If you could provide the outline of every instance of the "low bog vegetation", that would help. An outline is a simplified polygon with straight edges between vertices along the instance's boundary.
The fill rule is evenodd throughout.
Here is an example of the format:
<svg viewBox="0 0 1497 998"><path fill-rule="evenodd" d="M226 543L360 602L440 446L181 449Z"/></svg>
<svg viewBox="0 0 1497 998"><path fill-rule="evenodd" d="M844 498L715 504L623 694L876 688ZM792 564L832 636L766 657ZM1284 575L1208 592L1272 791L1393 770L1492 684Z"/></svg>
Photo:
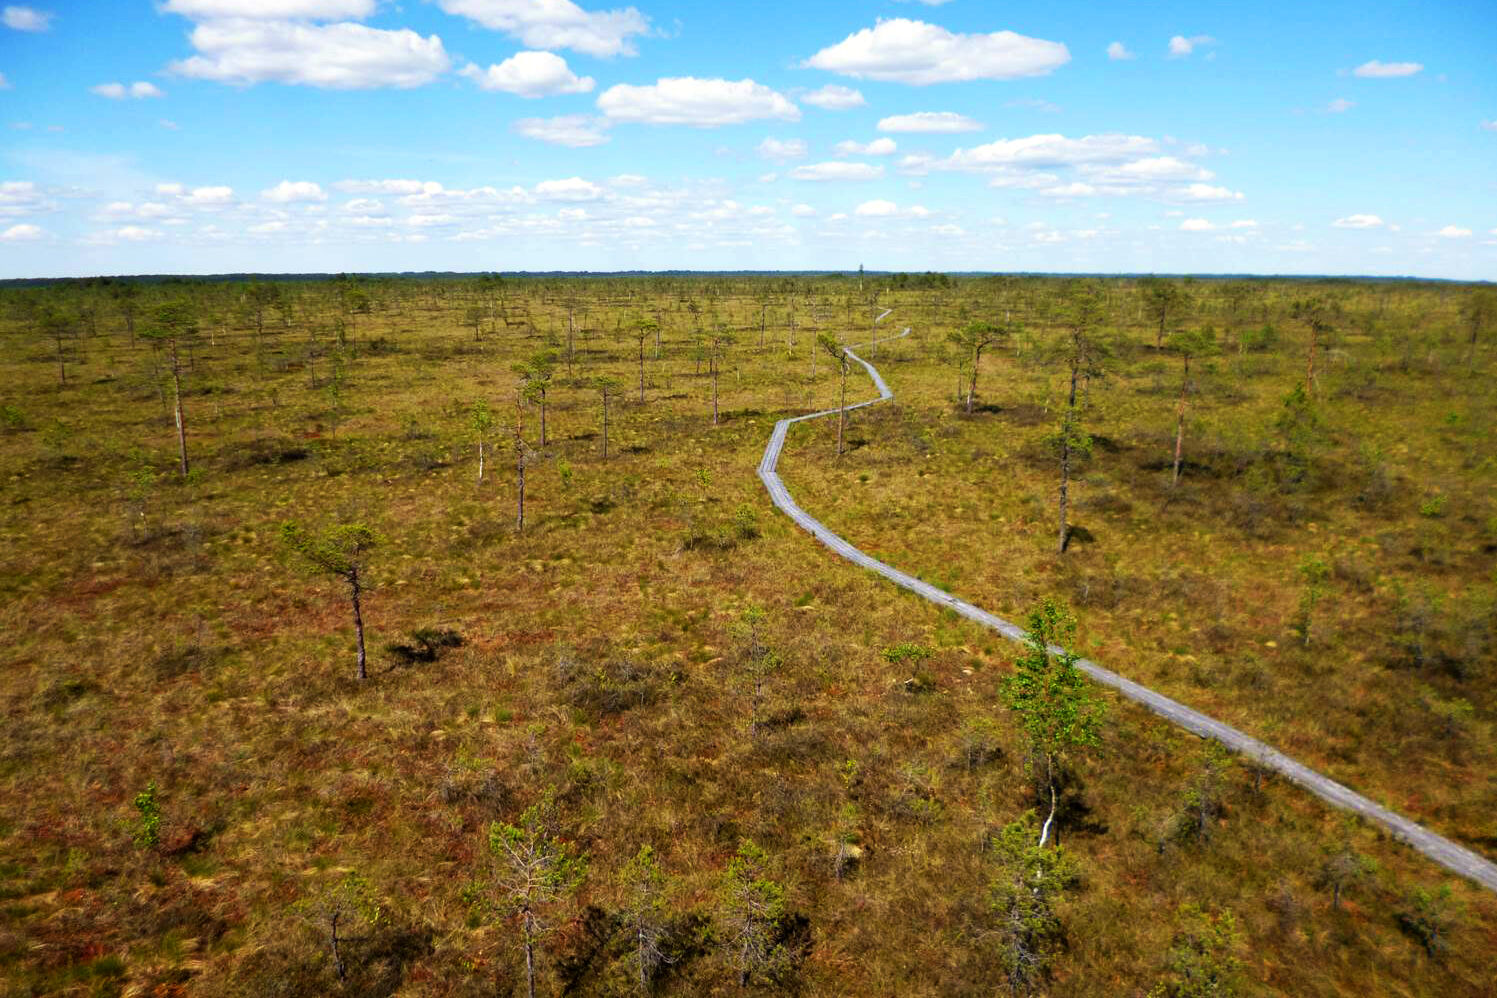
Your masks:
<svg viewBox="0 0 1497 998"><path fill-rule="evenodd" d="M0 649L0 979L13 994L308 995L622 994L1489 995L1497 950L1497 900L1291 787L1071 677L1062 658L1016 647L840 561L773 511L754 472L775 419L839 403L842 366L824 344L865 342L882 310L913 335L863 350L897 392L894 403L793 427L780 472L802 506L863 549L994 612L1073 633L1076 651L1237 726L1482 853L1497 855L1494 722L1497 493L1492 291L1448 284L886 279L493 279L345 280L297 283L67 282L0 295L0 583L5 640ZM854 364L847 400L871 394Z"/></svg>

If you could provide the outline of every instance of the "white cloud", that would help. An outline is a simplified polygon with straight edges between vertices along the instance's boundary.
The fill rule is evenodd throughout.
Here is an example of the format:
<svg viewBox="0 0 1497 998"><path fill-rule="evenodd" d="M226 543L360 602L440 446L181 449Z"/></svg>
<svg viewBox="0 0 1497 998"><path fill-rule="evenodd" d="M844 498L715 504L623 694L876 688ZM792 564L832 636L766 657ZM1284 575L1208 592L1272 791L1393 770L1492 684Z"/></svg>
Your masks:
<svg viewBox="0 0 1497 998"><path fill-rule="evenodd" d="M1343 113L1356 106L1354 101L1342 98L1338 98L1329 102L1325 110L1330 113Z"/></svg>
<svg viewBox="0 0 1497 998"><path fill-rule="evenodd" d="M101 97L107 97L111 100L124 100L127 96L139 100L149 97L162 97L166 96L156 84L147 82L143 80L138 80L127 87L122 83L101 83L95 87L89 87L89 92L97 94Z"/></svg>
<svg viewBox="0 0 1497 998"><path fill-rule="evenodd" d="M860 91L844 86L829 84L817 90L805 94L800 98L804 103L826 110L845 110L865 106L866 100Z"/></svg>
<svg viewBox="0 0 1497 998"><path fill-rule="evenodd" d="M45 230L33 224L22 223L11 226L0 233L0 241L13 242L35 241L45 236Z"/></svg>
<svg viewBox="0 0 1497 998"><path fill-rule="evenodd" d="M443 191L443 186L440 182L409 179L348 179L338 181L332 184L333 188L345 193L402 195L433 194Z"/></svg>
<svg viewBox="0 0 1497 998"><path fill-rule="evenodd" d="M1447 225L1438 231L1436 235L1446 238L1467 238L1472 236L1472 229L1460 227L1453 225Z"/></svg>
<svg viewBox="0 0 1497 998"><path fill-rule="evenodd" d="M608 125L607 120L586 115L565 115L549 118L528 118L516 120L512 126L513 130L526 137L551 144L575 148L591 147L607 143L609 138L606 132Z"/></svg>
<svg viewBox="0 0 1497 998"><path fill-rule="evenodd" d="M269 82L334 89L413 88L430 82L448 70L451 62L438 35L425 38L410 29L381 30L354 23L322 25L284 21L258 21L242 18L197 24L189 38L199 54L170 64L170 71L183 76L241 85Z"/></svg>
<svg viewBox="0 0 1497 998"><path fill-rule="evenodd" d="M611 87L598 98L597 105L607 117L616 121L713 127L759 119L800 120L800 110L785 96L750 79L736 81L679 77L659 79L654 85L640 86L622 84Z"/></svg>
<svg viewBox="0 0 1497 998"><path fill-rule="evenodd" d="M791 209L791 214L797 217L811 217L817 214L816 209L807 204L802 203L794 205Z"/></svg>
<svg viewBox="0 0 1497 998"><path fill-rule="evenodd" d="M1358 229L1375 228L1384 225L1383 220L1378 216L1370 214L1353 214L1336 220L1332 223L1332 227Z"/></svg>
<svg viewBox="0 0 1497 998"><path fill-rule="evenodd" d="M1256 229L1260 226L1256 220L1250 219L1242 219L1231 222L1229 227L1233 229Z"/></svg>
<svg viewBox="0 0 1497 998"><path fill-rule="evenodd" d="M1036 98L1020 98L1004 102L1004 106L1012 108L1026 108L1035 110L1045 113L1058 113L1063 110L1060 106L1050 101Z"/></svg>
<svg viewBox="0 0 1497 998"><path fill-rule="evenodd" d="M215 20L237 18L276 20L340 20L348 18L361 19L374 13L377 0L167 0L162 9L166 12L179 14L194 20Z"/></svg>
<svg viewBox="0 0 1497 998"><path fill-rule="evenodd" d="M797 167L790 174L794 179L808 181L867 181L877 179L884 174L884 167L867 164L839 161L830 161Z"/></svg>
<svg viewBox="0 0 1497 998"><path fill-rule="evenodd" d="M867 217L879 217L896 215L899 211L897 203L885 200L871 200L858 205L854 211L855 215Z"/></svg>
<svg viewBox="0 0 1497 998"><path fill-rule="evenodd" d="M1098 189L1092 185L1082 182L1072 182L1072 183L1039 189L1039 193L1044 196L1058 198L1090 197L1099 194Z"/></svg>
<svg viewBox="0 0 1497 998"><path fill-rule="evenodd" d="M961 133L981 130L984 126L973 119L954 112L916 112L916 113L892 116L881 119L876 126L879 131L901 133Z"/></svg>
<svg viewBox="0 0 1497 998"><path fill-rule="evenodd" d="M1199 218L1191 218L1182 222L1179 227L1180 231L1197 232L1203 232L1216 230L1216 226L1208 220Z"/></svg>
<svg viewBox="0 0 1497 998"><path fill-rule="evenodd" d="M180 125L169 119L163 118L158 120L158 125L166 130L176 131L180 130Z"/></svg>
<svg viewBox="0 0 1497 998"><path fill-rule="evenodd" d="M537 51L521 51L496 65L490 65L486 71L471 62L459 74L473 80L482 89L488 91L501 91L529 98L535 98L554 95L587 93L594 89L595 83L593 77L578 77L568 66L565 60L551 52Z"/></svg>
<svg viewBox="0 0 1497 998"><path fill-rule="evenodd" d="M287 226L286 222L279 220L274 220L249 226L247 232L254 234L271 234L281 232L286 230Z"/></svg>
<svg viewBox="0 0 1497 998"><path fill-rule="evenodd" d="M279 203L309 202L324 201L327 196L319 184L309 181L295 181L283 180L274 187L261 191L260 195L263 200Z"/></svg>
<svg viewBox="0 0 1497 998"><path fill-rule="evenodd" d="M41 32L48 31L53 14L39 11L33 8L22 6L6 6L0 16L5 26L14 30L29 32Z"/></svg>
<svg viewBox="0 0 1497 998"><path fill-rule="evenodd" d="M438 0L438 5L447 13L466 17L489 29L501 31L519 39L522 43L536 49L568 49L598 57L636 54L631 37L649 32L649 20L633 7L604 11L589 12L569 0Z"/></svg>
<svg viewBox="0 0 1497 998"><path fill-rule="evenodd" d="M902 18L879 20L873 28L862 29L837 44L815 53L804 65L849 76L917 85L987 79L999 80L1047 74L1070 61L1069 51L1064 44L1031 38L1007 30L986 34L957 34L939 26Z"/></svg>
<svg viewBox="0 0 1497 998"><path fill-rule="evenodd" d="M1131 60L1136 58L1135 54L1128 49L1121 41L1114 41L1108 45L1106 51L1107 55L1110 60Z"/></svg>
<svg viewBox="0 0 1497 998"><path fill-rule="evenodd" d="M597 200L604 196L604 189L596 184L578 177L565 179L543 181L535 185L534 192L536 196L546 200L576 202Z"/></svg>
<svg viewBox="0 0 1497 998"><path fill-rule="evenodd" d="M1169 39L1168 50L1170 57L1182 58L1191 55L1196 47L1215 44L1215 39L1208 35L1197 35L1189 37L1177 35Z"/></svg>
<svg viewBox="0 0 1497 998"><path fill-rule="evenodd" d="M804 158L808 152L807 145L804 140L798 139L783 140L767 137L757 146L757 154L764 159L782 160Z"/></svg>
<svg viewBox="0 0 1497 998"><path fill-rule="evenodd" d="M117 239L123 239L127 242L149 242L153 239L161 239L163 234L154 229L146 229L140 226L124 226L108 234Z"/></svg>
<svg viewBox="0 0 1497 998"><path fill-rule="evenodd" d="M1372 60L1354 68L1353 73L1356 77L1369 78L1394 78L1410 76L1418 73L1424 68L1422 64L1414 62L1406 62L1384 63L1378 60Z"/></svg>
<svg viewBox="0 0 1497 998"><path fill-rule="evenodd" d="M1242 200L1245 195L1239 191L1233 191L1225 187L1208 185L1201 183L1192 183L1178 193L1179 198L1189 201L1213 201Z"/></svg>
<svg viewBox="0 0 1497 998"><path fill-rule="evenodd" d="M859 143L852 140L848 140L837 143L834 149L839 156L860 155L882 156L891 155L897 151L897 146L894 140L884 137L865 143Z"/></svg>
<svg viewBox="0 0 1497 998"><path fill-rule="evenodd" d="M1051 167L1099 163L1122 163L1157 151L1158 143L1151 138L1120 134L1090 135L1074 139L1058 134L1040 134L1018 139L1002 139L966 150L957 150L947 163L953 169L979 169L1004 166Z"/></svg>
<svg viewBox="0 0 1497 998"><path fill-rule="evenodd" d="M1212 172L1192 163L1184 161L1172 156L1162 156L1137 159L1120 165L1099 167L1090 164L1084 168L1111 182L1199 181L1212 179Z"/></svg>
<svg viewBox="0 0 1497 998"><path fill-rule="evenodd" d="M0 183L0 216L15 216L47 212L55 209L55 203L49 200L33 181L5 181Z"/></svg>

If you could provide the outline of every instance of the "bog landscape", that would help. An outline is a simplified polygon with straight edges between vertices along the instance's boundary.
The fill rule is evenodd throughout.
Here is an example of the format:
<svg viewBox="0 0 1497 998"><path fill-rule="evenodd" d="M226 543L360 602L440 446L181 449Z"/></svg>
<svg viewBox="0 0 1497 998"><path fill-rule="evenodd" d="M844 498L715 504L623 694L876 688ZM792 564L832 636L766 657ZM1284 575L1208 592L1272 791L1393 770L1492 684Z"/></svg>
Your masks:
<svg viewBox="0 0 1497 998"><path fill-rule="evenodd" d="M1095 684L1058 682L1065 656L1041 656L836 556L774 508L756 472L777 419L833 409L789 428L777 471L798 505L862 551L1225 722L1479 854L1497 847L1491 718L1497 459L1491 372L1494 292L1452 285L1343 281L865 277L551 279L492 276L443 280L81 282L6 293L5 517L5 974L22 993L129 985L144 994L486 993L526 987L528 959L543 991L702 993L753 986L811 994L957 994L1036 986L1055 993L1490 993L1494 894L1291 784L1253 758L1229 753ZM843 345L863 344L895 398L839 417L839 407L879 396ZM1064 552L1058 496L1069 474Z"/></svg>
<svg viewBox="0 0 1497 998"><path fill-rule="evenodd" d="M0 998L393 998L788 995L803 998L1494 998L1497 990L1497 20L1483 3L1185 3L614 0L0 0Z"/></svg>

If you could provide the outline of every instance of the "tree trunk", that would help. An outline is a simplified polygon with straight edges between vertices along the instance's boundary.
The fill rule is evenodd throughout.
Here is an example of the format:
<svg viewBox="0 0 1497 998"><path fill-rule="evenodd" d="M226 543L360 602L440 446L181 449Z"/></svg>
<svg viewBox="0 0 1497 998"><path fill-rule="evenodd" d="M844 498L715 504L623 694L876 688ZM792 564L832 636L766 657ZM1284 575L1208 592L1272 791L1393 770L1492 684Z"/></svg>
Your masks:
<svg viewBox="0 0 1497 998"><path fill-rule="evenodd" d="M1313 323L1310 328L1310 340L1307 361L1306 395L1313 398L1314 392L1315 365L1318 342L1318 330Z"/></svg>
<svg viewBox="0 0 1497 998"><path fill-rule="evenodd" d="M713 387L713 426L719 425L719 374L716 357L711 359L711 372Z"/></svg>
<svg viewBox="0 0 1497 998"><path fill-rule="evenodd" d="M340 948L340 940L338 934L338 925L341 915L335 912L330 918L330 933L332 953L334 957L336 973L340 982L346 980L346 973L345 964L342 958Z"/></svg>
<svg viewBox="0 0 1497 998"><path fill-rule="evenodd" d="M478 483L481 485L484 479L485 469L485 446L483 438L481 436L478 443Z"/></svg>
<svg viewBox="0 0 1497 998"><path fill-rule="evenodd" d="M349 576L351 599L355 625L357 648L357 678L362 681L367 679L367 668L364 630L361 611L361 587L359 576L358 565L353 565L350 570Z"/></svg>
<svg viewBox="0 0 1497 998"><path fill-rule="evenodd" d="M965 412L970 415L973 410L975 391L978 378L978 365L980 361L980 350L974 351L973 364L965 405Z"/></svg>
<svg viewBox="0 0 1497 998"><path fill-rule="evenodd" d="M767 317L767 303L761 306L761 326L759 344L759 348L762 350L764 346L765 336L765 332Z"/></svg>
<svg viewBox="0 0 1497 998"><path fill-rule="evenodd" d="M515 442L517 474L517 531L523 531L525 510L526 464L524 450L522 416L523 409L517 396L516 405L516 419Z"/></svg>
<svg viewBox="0 0 1497 998"><path fill-rule="evenodd" d="M55 339L59 369L60 386L65 388L67 384L66 380L65 361L63 339L59 334Z"/></svg>
<svg viewBox="0 0 1497 998"><path fill-rule="evenodd" d="M639 370L639 402L645 403L644 353L644 342L641 338L639 349L639 356L638 360Z"/></svg>
<svg viewBox="0 0 1497 998"><path fill-rule="evenodd" d="M1068 528L1067 519L1071 453L1070 436L1074 427L1077 386L1079 374L1079 359L1072 361L1071 368L1069 398L1061 442L1061 478L1059 492L1059 530L1058 553L1064 554L1067 548L1068 536Z"/></svg>
<svg viewBox="0 0 1497 998"><path fill-rule="evenodd" d="M527 924L524 931L524 944L526 963L528 998L535 998L535 974L533 944L533 939L528 922L530 915L525 916Z"/></svg>
<svg viewBox="0 0 1497 998"><path fill-rule="evenodd" d="M573 309L569 306L568 311L567 354L568 374L571 375L574 358L574 335L575 329L574 324Z"/></svg>
<svg viewBox="0 0 1497 998"><path fill-rule="evenodd" d="M602 457L605 462L608 457L608 416L607 395L604 393L602 403L603 410L602 429Z"/></svg>
<svg viewBox="0 0 1497 998"><path fill-rule="evenodd" d="M171 350L172 372L174 388L174 410L179 449L180 474L185 477L189 470L185 431L185 421L181 390L180 375L176 341L174 338L171 342Z"/></svg>
<svg viewBox="0 0 1497 998"><path fill-rule="evenodd" d="M1187 404L1187 388L1189 380L1189 355L1183 357L1182 385L1177 410L1177 430L1175 442L1173 470L1171 488L1177 487L1180 478L1183 444L1183 425Z"/></svg>
<svg viewBox="0 0 1497 998"><path fill-rule="evenodd" d="M842 359L841 372L841 383L839 407L839 415L837 453L839 457L844 453L844 441L847 413L845 400L846 392L847 370L848 365L845 354Z"/></svg>

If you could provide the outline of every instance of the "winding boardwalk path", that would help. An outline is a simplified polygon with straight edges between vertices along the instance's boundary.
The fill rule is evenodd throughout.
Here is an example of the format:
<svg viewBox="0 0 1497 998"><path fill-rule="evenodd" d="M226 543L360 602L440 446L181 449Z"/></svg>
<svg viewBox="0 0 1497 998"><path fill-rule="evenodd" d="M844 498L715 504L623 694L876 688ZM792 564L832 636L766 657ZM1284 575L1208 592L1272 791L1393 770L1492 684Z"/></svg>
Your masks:
<svg viewBox="0 0 1497 998"><path fill-rule="evenodd" d="M1076 664L1093 679L1116 690L1124 696L1201 737L1210 738L1280 774L1333 805L1380 824L1395 837L1441 865L1497 892L1497 864L1478 854L1429 830L1311 769L1249 735L1123 677L1084 658ZM1022 628L867 555L805 512L793 499L775 470L791 424L838 414L838 408L778 420L757 471L776 506L820 542L849 561L881 575L905 589L1021 643L1026 635ZM845 355L865 368L880 396L848 407L849 411L889 401L894 395L874 366L845 346ZM909 326L879 343L909 335ZM887 310L875 321L882 321L893 310Z"/></svg>

